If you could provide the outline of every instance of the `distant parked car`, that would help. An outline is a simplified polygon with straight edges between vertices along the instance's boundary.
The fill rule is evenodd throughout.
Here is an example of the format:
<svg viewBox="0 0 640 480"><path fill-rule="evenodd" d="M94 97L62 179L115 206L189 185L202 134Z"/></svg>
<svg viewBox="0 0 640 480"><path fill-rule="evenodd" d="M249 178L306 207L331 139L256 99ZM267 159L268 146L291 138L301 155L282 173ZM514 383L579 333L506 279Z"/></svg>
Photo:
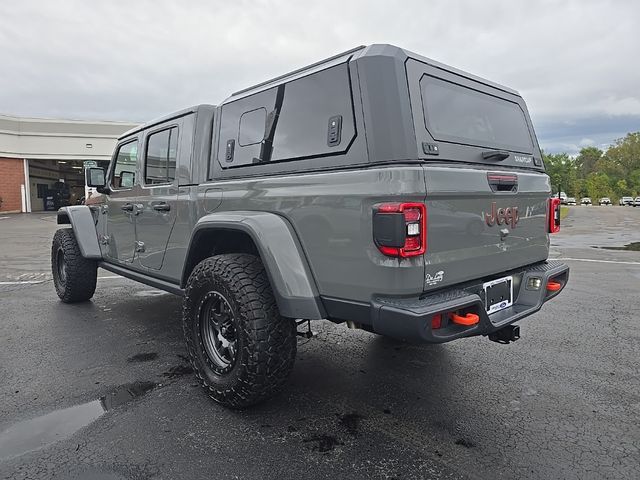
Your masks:
<svg viewBox="0 0 640 480"><path fill-rule="evenodd" d="M567 197L566 201L566 205L575 206L576 204L576 199L573 197Z"/></svg>
<svg viewBox="0 0 640 480"><path fill-rule="evenodd" d="M633 206L635 207L640 206L640 196L639 196L635 198Z"/></svg>
<svg viewBox="0 0 640 480"><path fill-rule="evenodd" d="M620 206L632 206L634 205L634 201L633 197L627 196L622 196L624 197L620 198L619 203Z"/></svg>
<svg viewBox="0 0 640 480"><path fill-rule="evenodd" d="M561 201L561 205L562 203L563 205L567 203L567 196L565 192L560 192L559 195L558 195Z"/></svg>
<svg viewBox="0 0 640 480"><path fill-rule="evenodd" d="M598 203L599 203L600 206L605 205L611 205L611 201L610 198L606 197L601 197L603 198L600 198Z"/></svg>
<svg viewBox="0 0 640 480"><path fill-rule="evenodd" d="M583 197L581 200L581 205L588 205L588 206L592 205L592 202L590 198L588 197Z"/></svg>

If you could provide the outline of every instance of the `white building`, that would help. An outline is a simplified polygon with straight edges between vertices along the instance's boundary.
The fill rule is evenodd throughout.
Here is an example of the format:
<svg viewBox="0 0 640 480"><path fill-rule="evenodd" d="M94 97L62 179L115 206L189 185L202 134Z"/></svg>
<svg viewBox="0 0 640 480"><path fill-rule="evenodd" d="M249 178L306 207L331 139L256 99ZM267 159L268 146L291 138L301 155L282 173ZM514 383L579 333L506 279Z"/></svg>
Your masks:
<svg viewBox="0 0 640 480"><path fill-rule="evenodd" d="M0 212L21 212L41 211L45 209L45 200L62 182L69 186L70 197L67 201L73 205L84 194L83 166L85 161L92 160L103 166L109 161L117 139L121 134L138 125L134 123L31 118L7 116L0 116Z"/></svg>

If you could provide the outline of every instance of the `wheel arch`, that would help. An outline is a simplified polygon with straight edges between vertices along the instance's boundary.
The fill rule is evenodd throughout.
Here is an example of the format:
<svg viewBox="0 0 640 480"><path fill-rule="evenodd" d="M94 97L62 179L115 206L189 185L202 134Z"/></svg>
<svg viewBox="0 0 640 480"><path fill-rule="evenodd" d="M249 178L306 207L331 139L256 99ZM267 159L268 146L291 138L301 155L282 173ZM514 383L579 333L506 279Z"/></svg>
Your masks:
<svg viewBox="0 0 640 480"><path fill-rule="evenodd" d="M193 269L201 260L212 255L226 253L251 253L260 257L272 287L281 314L286 317L308 319L321 319L327 317L306 258L293 229L287 220L280 216L269 212L221 212L207 215L201 218L194 228L186 255L180 286L184 288Z"/></svg>
<svg viewBox="0 0 640 480"><path fill-rule="evenodd" d="M57 224L61 225L70 224L72 228L83 257L89 259L102 259L102 257L99 245L94 218L89 207L84 205L61 207L57 213Z"/></svg>

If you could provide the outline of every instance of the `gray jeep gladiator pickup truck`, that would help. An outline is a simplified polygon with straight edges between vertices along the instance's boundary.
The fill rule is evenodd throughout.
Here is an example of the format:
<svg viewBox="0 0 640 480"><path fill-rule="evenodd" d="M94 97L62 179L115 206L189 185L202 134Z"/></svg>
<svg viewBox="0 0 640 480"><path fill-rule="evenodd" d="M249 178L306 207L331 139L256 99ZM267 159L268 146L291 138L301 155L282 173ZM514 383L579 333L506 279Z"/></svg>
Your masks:
<svg viewBox="0 0 640 480"><path fill-rule="evenodd" d="M87 183L103 194L92 205L64 207L58 211L58 223L72 225L55 232L52 248L52 268L56 291L63 302L87 301L94 295L98 267L184 297L182 320L186 344L197 377L213 399L230 407L243 407L262 401L281 387L295 363L297 323L325 319L409 342L441 343L481 334L504 344L520 337L515 322L537 311L567 285L569 270L563 263L548 260L550 234L559 230L559 199L550 197L550 185L525 102L515 91L390 45L360 47L231 95L218 106L198 105L135 128L120 137L108 169L86 169Z"/></svg>

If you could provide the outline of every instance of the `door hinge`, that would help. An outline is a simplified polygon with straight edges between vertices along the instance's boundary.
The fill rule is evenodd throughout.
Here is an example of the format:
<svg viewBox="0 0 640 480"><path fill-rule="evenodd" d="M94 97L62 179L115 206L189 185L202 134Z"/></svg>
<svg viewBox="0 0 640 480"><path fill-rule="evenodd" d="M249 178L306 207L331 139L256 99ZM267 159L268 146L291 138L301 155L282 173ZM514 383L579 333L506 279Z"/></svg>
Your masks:
<svg viewBox="0 0 640 480"><path fill-rule="evenodd" d="M105 246L109 244L110 238L108 235L101 235L100 238L100 243Z"/></svg>
<svg viewBox="0 0 640 480"><path fill-rule="evenodd" d="M140 241L136 241L135 244L135 251L140 253L145 252L145 246L144 242Z"/></svg>

